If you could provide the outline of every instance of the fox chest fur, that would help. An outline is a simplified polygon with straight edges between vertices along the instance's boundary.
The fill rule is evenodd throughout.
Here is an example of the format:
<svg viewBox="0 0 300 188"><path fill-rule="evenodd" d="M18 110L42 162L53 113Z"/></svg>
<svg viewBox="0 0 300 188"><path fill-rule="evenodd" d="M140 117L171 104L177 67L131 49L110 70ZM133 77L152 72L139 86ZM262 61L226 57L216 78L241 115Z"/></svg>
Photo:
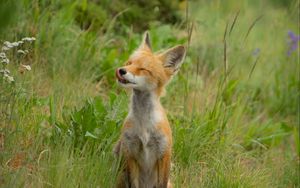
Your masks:
<svg viewBox="0 0 300 188"><path fill-rule="evenodd" d="M131 126L124 130L123 134L122 143L123 152L129 157L133 157L145 171L152 170L151 168L153 167L155 162L162 157L169 145L168 141L166 137L159 129L159 124L166 120L164 112L160 110L155 101L151 93L147 93L139 91L134 91L132 98L130 111L128 116L125 122Z"/></svg>

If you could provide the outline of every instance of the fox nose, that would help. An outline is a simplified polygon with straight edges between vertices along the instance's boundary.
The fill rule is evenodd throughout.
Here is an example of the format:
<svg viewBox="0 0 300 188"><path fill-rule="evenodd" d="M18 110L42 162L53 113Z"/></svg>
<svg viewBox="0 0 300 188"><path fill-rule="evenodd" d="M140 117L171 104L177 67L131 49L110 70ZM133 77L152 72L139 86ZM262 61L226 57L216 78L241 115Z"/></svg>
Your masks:
<svg viewBox="0 0 300 188"><path fill-rule="evenodd" d="M119 73L121 76L126 74L127 72L125 69L121 68L119 69Z"/></svg>

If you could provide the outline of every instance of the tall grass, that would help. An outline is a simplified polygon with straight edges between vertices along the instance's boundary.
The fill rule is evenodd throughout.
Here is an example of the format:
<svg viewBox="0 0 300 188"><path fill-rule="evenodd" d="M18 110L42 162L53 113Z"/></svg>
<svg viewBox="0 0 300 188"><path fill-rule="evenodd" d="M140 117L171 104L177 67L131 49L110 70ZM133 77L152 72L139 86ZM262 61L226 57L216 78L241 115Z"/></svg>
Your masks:
<svg viewBox="0 0 300 188"><path fill-rule="evenodd" d="M154 49L158 50L170 47L179 43L189 43L189 50L185 62L178 74L167 87L167 94L162 100L172 126L174 139L171 178L175 187L299 187L299 155L300 155L298 114L299 96L299 49L287 57L287 32L291 30L296 33L300 23L295 20L297 1L292 1L286 6L269 1L200 1L183 4L182 15L188 14L188 23L184 22L173 25L152 22L149 28ZM1 39L12 41L20 39L25 36L35 36L36 40L31 54L24 61L32 66L32 71L25 75L18 74L17 67L12 66L21 93L15 99L11 119L0 123L0 187L113 187L119 170L120 161L113 156L112 147L119 135L120 128L126 114L130 92L124 91L115 84L114 69L122 64L139 44L141 35L128 26L123 26L121 34L114 30L114 24L122 26L117 17L102 28L99 32L83 30L74 21L75 4L68 1L41 2L24 0L22 5L17 5L18 23L13 23L1 33ZM187 23L188 28L181 27Z"/></svg>

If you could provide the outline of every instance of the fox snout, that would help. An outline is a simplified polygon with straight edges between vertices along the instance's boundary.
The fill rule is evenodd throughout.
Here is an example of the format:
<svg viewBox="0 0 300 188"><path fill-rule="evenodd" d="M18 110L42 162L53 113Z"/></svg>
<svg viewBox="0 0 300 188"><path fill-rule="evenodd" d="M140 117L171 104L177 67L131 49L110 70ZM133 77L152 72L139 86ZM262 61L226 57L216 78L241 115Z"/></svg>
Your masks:
<svg viewBox="0 0 300 188"><path fill-rule="evenodd" d="M147 76L145 75L137 74L136 70L134 69L130 69L127 67L121 67L117 69L115 73L117 78L117 82L123 87L130 88L138 89L139 90L144 90L148 88L150 84L145 80L147 80Z"/></svg>
<svg viewBox="0 0 300 188"><path fill-rule="evenodd" d="M127 72L125 68L120 68L116 69L116 72L115 72L117 79L120 83L127 84L128 82L129 81L125 78L124 77L125 74L126 76Z"/></svg>
<svg viewBox="0 0 300 188"><path fill-rule="evenodd" d="M122 75L126 74L127 73L126 69L122 68L119 68L118 71L119 74Z"/></svg>

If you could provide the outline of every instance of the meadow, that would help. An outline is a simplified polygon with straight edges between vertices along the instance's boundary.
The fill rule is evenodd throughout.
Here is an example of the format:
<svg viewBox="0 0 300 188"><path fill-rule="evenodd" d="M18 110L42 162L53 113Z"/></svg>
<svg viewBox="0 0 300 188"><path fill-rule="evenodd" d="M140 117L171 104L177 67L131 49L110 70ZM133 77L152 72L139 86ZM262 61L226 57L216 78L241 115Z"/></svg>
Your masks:
<svg viewBox="0 0 300 188"><path fill-rule="evenodd" d="M299 99L300 95L299 66L299 9L300 5L299 1L259 0L226 1L216 0L173 1L167 0L145 2L129 0L79 1L63 0L18 0L6 1L0 0L0 50L0 187L114 187L120 166L120 160L114 157L112 149L119 135L123 121L127 113L130 93L117 85L115 77L115 69L121 66L138 46L144 31L149 30L154 50L166 49L178 44L185 44L188 48L186 59L180 71L167 87L167 94L161 100L167 112L174 138L171 174L171 179L175 187L222 187L226 188L243 187L300 187Z"/></svg>

